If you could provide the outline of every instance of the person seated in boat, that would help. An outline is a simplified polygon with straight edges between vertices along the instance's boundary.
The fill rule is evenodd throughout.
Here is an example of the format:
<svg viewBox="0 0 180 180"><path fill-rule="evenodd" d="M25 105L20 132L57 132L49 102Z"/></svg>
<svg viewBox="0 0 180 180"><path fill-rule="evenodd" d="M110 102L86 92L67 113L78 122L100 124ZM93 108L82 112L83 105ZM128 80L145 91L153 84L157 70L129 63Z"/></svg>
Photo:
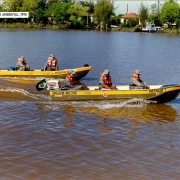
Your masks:
<svg viewBox="0 0 180 180"><path fill-rule="evenodd" d="M99 90L104 89L113 90L117 90L116 86L113 86L112 83L111 79L110 72L109 70L105 70L103 71L105 72L101 73L98 84Z"/></svg>
<svg viewBox="0 0 180 180"><path fill-rule="evenodd" d="M20 56L22 57L18 58L18 61L16 65L16 71L29 71L30 70L30 66L26 63L25 58L24 56Z"/></svg>
<svg viewBox="0 0 180 180"><path fill-rule="evenodd" d="M140 70L136 70L135 73L131 74L131 76L132 76L130 81L129 84L129 89L149 89L150 87L144 82L140 79L140 73L141 75Z"/></svg>
<svg viewBox="0 0 180 180"><path fill-rule="evenodd" d="M43 69L45 71L57 71L58 69L58 61L56 57L52 54L48 57L48 59Z"/></svg>
<svg viewBox="0 0 180 180"><path fill-rule="evenodd" d="M76 81L74 77L75 71L71 70L69 70L68 74L67 74L65 79L64 82L64 88L78 90L83 90L84 88L82 84L78 81Z"/></svg>

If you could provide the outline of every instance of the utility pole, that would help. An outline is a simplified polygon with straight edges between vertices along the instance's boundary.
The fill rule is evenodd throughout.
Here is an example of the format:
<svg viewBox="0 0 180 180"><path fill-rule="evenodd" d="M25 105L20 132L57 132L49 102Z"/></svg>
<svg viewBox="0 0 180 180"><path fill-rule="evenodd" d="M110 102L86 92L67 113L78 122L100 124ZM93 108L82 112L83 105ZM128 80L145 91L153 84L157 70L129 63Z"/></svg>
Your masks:
<svg viewBox="0 0 180 180"><path fill-rule="evenodd" d="M159 11L159 6L160 0L158 0L158 13Z"/></svg>
<svg viewBox="0 0 180 180"><path fill-rule="evenodd" d="M127 13L125 14L128 14L128 3L127 6Z"/></svg>

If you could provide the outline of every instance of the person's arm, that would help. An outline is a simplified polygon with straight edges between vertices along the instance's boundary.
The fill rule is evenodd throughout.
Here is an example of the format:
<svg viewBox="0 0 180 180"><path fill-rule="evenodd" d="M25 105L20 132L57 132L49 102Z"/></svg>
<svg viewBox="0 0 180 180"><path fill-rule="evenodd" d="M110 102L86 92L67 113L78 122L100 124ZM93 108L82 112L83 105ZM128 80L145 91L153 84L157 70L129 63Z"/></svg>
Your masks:
<svg viewBox="0 0 180 180"><path fill-rule="evenodd" d="M64 83L65 87L68 87L73 88L75 86L73 85L72 85L69 79L70 78L65 78Z"/></svg>
<svg viewBox="0 0 180 180"><path fill-rule="evenodd" d="M74 80L74 81L76 85L81 85L81 82L78 80Z"/></svg>
<svg viewBox="0 0 180 180"><path fill-rule="evenodd" d="M131 85L133 85L133 84L137 86L143 86L143 84L135 79L136 78L132 78L131 81Z"/></svg>
<svg viewBox="0 0 180 180"><path fill-rule="evenodd" d="M141 80L142 86L143 84L146 89L150 89L150 87L146 84L147 83Z"/></svg>
<svg viewBox="0 0 180 180"><path fill-rule="evenodd" d="M16 67L19 66L19 60L16 64Z"/></svg>
<svg viewBox="0 0 180 180"><path fill-rule="evenodd" d="M26 66L22 63L18 61L17 66L21 68Z"/></svg>
<svg viewBox="0 0 180 180"><path fill-rule="evenodd" d="M56 70L55 68L56 72L59 68L58 60L56 58Z"/></svg>
<svg viewBox="0 0 180 180"><path fill-rule="evenodd" d="M143 83L146 89L150 89L149 85L147 85L144 81Z"/></svg>
<svg viewBox="0 0 180 180"><path fill-rule="evenodd" d="M102 76L100 76L98 84L101 85L105 85L103 80Z"/></svg>
<svg viewBox="0 0 180 180"><path fill-rule="evenodd" d="M18 70L20 68L19 61L18 61L16 65L16 70Z"/></svg>
<svg viewBox="0 0 180 180"><path fill-rule="evenodd" d="M129 86L135 86L139 87L143 89L149 89L149 85L148 87L146 84L145 85L143 81L139 82L136 78L132 78L129 84Z"/></svg>
<svg viewBox="0 0 180 180"><path fill-rule="evenodd" d="M46 63L43 69L44 69L45 72L47 68L47 61Z"/></svg>

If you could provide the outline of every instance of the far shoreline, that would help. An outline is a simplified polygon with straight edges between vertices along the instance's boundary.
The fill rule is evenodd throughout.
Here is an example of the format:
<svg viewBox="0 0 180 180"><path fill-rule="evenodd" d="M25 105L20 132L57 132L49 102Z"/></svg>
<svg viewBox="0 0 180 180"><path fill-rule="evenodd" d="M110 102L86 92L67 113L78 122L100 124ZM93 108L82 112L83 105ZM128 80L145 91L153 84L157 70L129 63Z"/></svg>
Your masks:
<svg viewBox="0 0 180 180"><path fill-rule="evenodd" d="M95 31L100 31L95 28L89 27L90 26L83 28L77 29L73 28L69 28L68 24L53 25L53 24L45 24L27 23L0 23L0 28L14 28L31 29L36 29L59 30L79 30L86 31L90 30ZM143 33L140 28L139 26L131 28L123 27L120 26L115 28L110 28L106 30L101 30L104 31L108 31L125 32L139 32ZM172 34L180 34L180 29L172 29L166 28L166 29L155 32L154 33Z"/></svg>

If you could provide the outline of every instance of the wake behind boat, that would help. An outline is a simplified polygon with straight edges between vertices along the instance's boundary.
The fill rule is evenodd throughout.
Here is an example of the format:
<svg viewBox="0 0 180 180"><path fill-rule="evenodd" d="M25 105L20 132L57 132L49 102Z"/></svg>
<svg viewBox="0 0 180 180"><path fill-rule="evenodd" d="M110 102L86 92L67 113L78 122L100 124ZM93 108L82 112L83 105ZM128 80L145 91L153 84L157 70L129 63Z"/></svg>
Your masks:
<svg viewBox="0 0 180 180"><path fill-rule="evenodd" d="M86 64L85 63L84 67L80 67L72 69L67 69L55 71L41 71L41 69L26 71L22 71L4 70L0 70L0 77L20 77L35 78L39 77L52 78L59 78L64 79L69 71L69 70L73 70L75 73L74 75L76 79L80 79L87 75L89 71L90 71L92 67Z"/></svg>
<svg viewBox="0 0 180 180"><path fill-rule="evenodd" d="M134 89L130 90L128 85L126 85L116 86L118 90L110 90L104 89L100 90L99 91L98 86L85 86L86 90L65 90L60 84L60 80L52 80L45 82L45 80L43 81L41 85L41 82L36 86L37 90L44 89L50 90L49 91L50 96L53 101L77 101L98 100L113 100L132 99L147 100L154 101L157 103L166 103L172 101L179 95L180 91L180 84L168 85L149 85L150 89Z"/></svg>

